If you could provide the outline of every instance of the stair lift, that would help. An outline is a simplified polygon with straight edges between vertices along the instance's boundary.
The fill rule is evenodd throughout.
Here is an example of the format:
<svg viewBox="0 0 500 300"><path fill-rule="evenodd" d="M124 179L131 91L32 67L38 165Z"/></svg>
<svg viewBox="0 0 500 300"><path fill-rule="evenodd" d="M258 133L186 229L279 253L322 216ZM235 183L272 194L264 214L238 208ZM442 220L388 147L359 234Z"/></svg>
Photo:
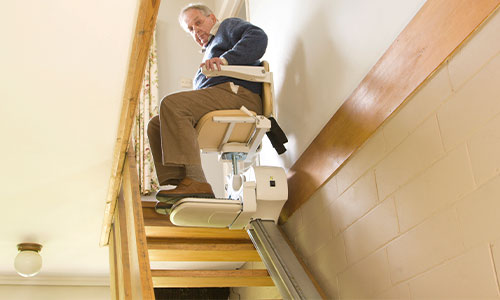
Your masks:
<svg viewBox="0 0 500 300"><path fill-rule="evenodd" d="M184 198L173 205L170 214L171 224L182 226L240 229L245 228L280 293L284 299L319 299L323 298L279 229L277 223L281 210L288 197L287 178L284 170L279 167L253 166L265 133L271 129L270 117L274 115L273 79L268 64L265 60L261 66L222 66L220 71L202 70L205 76L226 76L256 82L262 82L263 115L257 115L244 107L239 110L219 110L208 113L201 118L196 127L200 149L204 152L219 152L221 162L232 163L232 172L226 176L226 199Z"/></svg>
<svg viewBox="0 0 500 300"><path fill-rule="evenodd" d="M203 73L208 77L217 76L227 76L245 80L263 83L262 99L263 103L263 115L258 115L244 107L239 110L219 110L208 113L201 118L196 127L200 149L204 152L218 152L220 156L220 161L232 163L232 173L226 176L225 190L229 199L186 198L179 201L173 206L170 215L170 220L174 225L187 226L241 229L247 226L252 219L272 220L276 223L282 208L288 197L287 180L286 174L282 168L262 166L246 167L254 162L264 135L271 127L271 122L268 118L274 114L273 107L273 82L268 63L264 61L263 66L221 66L221 71L204 69Z"/></svg>

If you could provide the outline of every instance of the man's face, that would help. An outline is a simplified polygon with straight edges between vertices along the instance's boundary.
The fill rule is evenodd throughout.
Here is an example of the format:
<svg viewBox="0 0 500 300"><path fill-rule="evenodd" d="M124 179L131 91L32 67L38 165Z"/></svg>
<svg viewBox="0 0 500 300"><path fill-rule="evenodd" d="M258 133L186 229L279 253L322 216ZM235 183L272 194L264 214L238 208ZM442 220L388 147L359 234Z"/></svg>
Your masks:
<svg viewBox="0 0 500 300"><path fill-rule="evenodd" d="M217 18L212 14L206 17L199 9L190 9L184 12L183 19L184 25L187 30L198 44L203 47L208 43L210 36L210 31L215 23Z"/></svg>

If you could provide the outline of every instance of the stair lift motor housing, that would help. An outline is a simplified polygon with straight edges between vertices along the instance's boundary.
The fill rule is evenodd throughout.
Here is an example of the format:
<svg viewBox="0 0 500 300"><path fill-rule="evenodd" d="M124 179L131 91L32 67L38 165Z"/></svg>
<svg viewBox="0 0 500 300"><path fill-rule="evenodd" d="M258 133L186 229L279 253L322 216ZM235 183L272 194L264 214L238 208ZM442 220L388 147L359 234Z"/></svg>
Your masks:
<svg viewBox="0 0 500 300"><path fill-rule="evenodd" d="M256 219L273 220L276 224L283 206L288 198L287 176L283 168L266 166L260 166L254 168L256 184L256 188L257 210L253 218Z"/></svg>

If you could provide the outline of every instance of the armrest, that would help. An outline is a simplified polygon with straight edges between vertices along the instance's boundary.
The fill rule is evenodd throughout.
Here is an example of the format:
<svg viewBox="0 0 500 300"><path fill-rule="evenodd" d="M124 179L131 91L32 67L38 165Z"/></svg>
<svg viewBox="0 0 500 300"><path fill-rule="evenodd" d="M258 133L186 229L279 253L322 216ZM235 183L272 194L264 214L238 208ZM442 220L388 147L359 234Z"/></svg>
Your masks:
<svg viewBox="0 0 500 300"><path fill-rule="evenodd" d="M255 82L264 82L271 83L272 81L271 72L266 72L265 67L257 66L251 66L229 65L222 65L220 71L216 69L214 70L207 70L204 65L202 69L202 73L207 77L225 76Z"/></svg>

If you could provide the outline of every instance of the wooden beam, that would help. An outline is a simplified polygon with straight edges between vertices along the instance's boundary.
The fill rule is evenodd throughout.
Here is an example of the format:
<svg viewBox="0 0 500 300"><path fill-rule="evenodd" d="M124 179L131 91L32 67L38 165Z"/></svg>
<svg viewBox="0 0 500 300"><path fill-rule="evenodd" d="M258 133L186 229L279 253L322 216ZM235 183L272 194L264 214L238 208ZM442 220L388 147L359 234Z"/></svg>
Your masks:
<svg viewBox="0 0 500 300"><path fill-rule="evenodd" d="M168 244L152 246L149 249L149 259L152 261L223 261L227 262L232 261L237 262L262 261L258 253L252 245L242 244L209 244L211 243L201 244L198 243L194 244L189 243L187 244L176 244L170 245Z"/></svg>
<svg viewBox="0 0 500 300"><path fill-rule="evenodd" d="M121 238L120 231L118 216L116 215L114 219L114 223L112 226L109 249L110 251L110 265L111 277L112 281L110 281L111 289L111 293L112 299L125 299L130 296L127 296L126 290L130 281L129 270L129 260L124 258L122 249L124 248L124 242Z"/></svg>
<svg viewBox="0 0 500 300"><path fill-rule="evenodd" d="M110 229L121 184L121 178L125 159L125 155L130 139L133 122L137 107L137 103L141 87L150 46L156 22L160 0L140 0L137 18L129 62L128 70L123 97L117 136L114 149L111 173L106 202L103 223L101 231L100 246L107 246L109 242Z"/></svg>
<svg viewBox="0 0 500 300"><path fill-rule="evenodd" d="M185 262L190 261L203 261L210 262L208 261L227 262L238 262L261 261L260 257L256 250L189 250L167 249L163 249L161 250L149 250L149 256L151 261L181 261Z"/></svg>
<svg viewBox="0 0 500 300"><path fill-rule="evenodd" d="M284 222L324 184L345 162L410 95L457 49L500 4L500 0L455 0L451 1L435 0L428 0L420 10L358 86L291 168L288 175L289 198L280 217L280 223Z"/></svg>
<svg viewBox="0 0 500 300"><path fill-rule="evenodd" d="M126 157L123 174L122 196L119 197L118 205L118 212L117 216L120 222L120 238L128 242L126 253L129 263L131 282L131 292L134 299L154 299L154 293L152 280L150 270L150 263L148 255L146 234L145 233L143 220L141 198L139 188L139 181L136 166L135 155L132 145Z"/></svg>
<svg viewBox="0 0 500 300"><path fill-rule="evenodd" d="M119 293L119 282L117 270L118 268L117 262L116 247L114 240L114 226L112 225L111 229L109 247L108 246L109 253L110 275L110 289L112 300L116 300L120 298Z"/></svg>
<svg viewBox="0 0 500 300"><path fill-rule="evenodd" d="M245 260L259 261L260 257L256 251L251 241L220 239L216 240L212 239L183 239L148 239L148 247L151 260L162 261L239 261L247 261Z"/></svg>
<svg viewBox="0 0 500 300"><path fill-rule="evenodd" d="M152 270L154 286L157 287L183 287L187 288L200 287L247 287L270 286L274 286L274 283L266 270L217 270L213 271L201 270Z"/></svg>
<svg viewBox="0 0 500 300"><path fill-rule="evenodd" d="M114 216L113 232L113 248L115 252L116 260L115 279L118 283L115 291L116 293L113 297L117 299L132 299L131 284L131 272L129 254L128 247L129 249L129 244L127 235L126 220L122 220L123 215L120 215L120 208L119 213ZM124 199L121 196L120 199Z"/></svg>
<svg viewBox="0 0 500 300"><path fill-rule="evenodd" d="M251 242L247 240L213 239L201 239L183 238L157 239L148 238L149 257L151 261L260 261L260 257Z"/></svg>
<svg viewBox="0 0 500 300"><path fill-rule="evenodd" d="M245 231L237 230L233 230L217 228L209 228L187 227L181 227L173 225L171 226L151 226L145 221L145 230L147 237L183 238L185 237L200 238L227 239L250 239Z"/></svg>
<svg viewBox="0 0 500 300"><path fill-rule="evenodd" d="M112 288L111 289L113 299L154 299L154 291L147 249L147 243L144 229L142 211L137 174L135 167L135 155L131 146L131 151L127 156L124 169L122 190L119 196L117 207L117 212L114 216L114 222L111 227L111 232L109 249L110 253L111 281Z"/></svg>
<svg viewBox="0 0 500 300"><path fill-rule="evenodd" d="M177 249L181 250L184 249L188 250L201 249L226 250L248 250L255 249L252 242L250 240L230 239L204 239L182 238L148 238L147 241L148 249Z"/></svg>

